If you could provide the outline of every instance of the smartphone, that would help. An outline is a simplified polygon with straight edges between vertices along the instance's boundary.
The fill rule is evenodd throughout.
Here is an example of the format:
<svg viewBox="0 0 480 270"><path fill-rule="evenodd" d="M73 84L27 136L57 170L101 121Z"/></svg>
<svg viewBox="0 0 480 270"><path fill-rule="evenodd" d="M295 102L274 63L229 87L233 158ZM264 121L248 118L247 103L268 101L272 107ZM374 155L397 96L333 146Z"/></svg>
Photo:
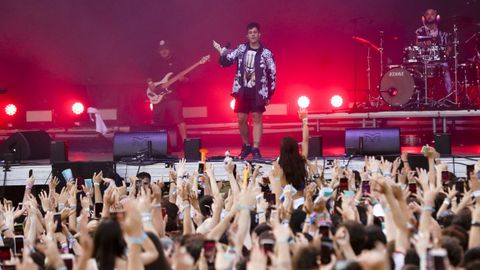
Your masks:
<svg viewBox="0 0 480 270"><path fill-rule="evenodd" d="M0 246L0 260L1 262L10 260L11 258L11 248L7 246Z"/></svg>
<svg viewBox="0 0 480 270"><path fill-rule="evenodd" d="M216 247L216 242L213 240L205 240L203 244L204 254L205 257L207 261L207 264L212 265L215 263Z"/></svg>
<svg viewBox="0 0 480 270"><path fill-rule="evenodd" d="M322 238L321 241L321 247L320 252L321 264L329 264L331 261L331 257L334 251L334 248L332 239L328 238Z"/></svg>
<svg viewBox="0 0 480 270"><path fill-rule="evenodd" d="M60 213L55 213L53 219L55 223L56 221L56 227L55 232L62 232L62 228L61 215Z"/></svg>
<svg viewBox="0 0 480 270"><path fill-rule="evenodd" d="M18 223L14 225L14 234L17 235L22 235L24 234L24 230L23 225L24 224Z"/></svg>
<svg viewBox="0 0 480 270"><path fill-rule="evenodd" d="M354 192L350 190L347 190L343 192L344 197L347 198L352 198L356 195L355 194Z"/></svg>
<svg viewBox="0 0 480 270"><path fill-rule="evenodd" d="M74 177L73 178L73 173L71 169L66 169L62 171L62 175L66 181L72 180Z"/></svg>
<svg viewBox="0 0 480 270"><path fill-rule="evenodd" d="M340 184L338 189L340 190L337 190L341 193L342 193L347 190L348 190L348 178L344 177L343 176L340 180Z"/></svg>
<svg viewBox="0 0 480 270"><path fill-rule="evenodd" d="M14 237L14 251L16 256L22 256L23 252L24 244L24 236L21 236L19 235Z"/></svg>
<svg viewBox="0 0 480 270"><path fill-rule="evenodd" d="M368 180L362 180L361 183L362 195L365 195L370 193L370 185Z"/></svg>
<svg viewBox="0 0 480 270"><path fill-rule="evenodd" d="M441 176L443 185L446 189L448 187L450 183L449 182L450 175L448 171L442 171L442 178Z"/></svg>
<svg viewBox="0 0 480 270"><path fill-rule="evenodd" d="M319 227L319 233L321 236L323 240L325 237L325 239L330 237L330 225L326 223L321 223Z"/></svg>
<svg viewBox="0 0 480 270"><path fill-rule="evenodd" d="M272 239L265 238L260 240L259 243L263 250L266 254L269 253L273 253L274 251L274 247L275 241Z"/></svg>
<svg viewBox="0 0 480 270"><path fill-rule="evenodd" d="M415 194L417 193L417 184L414 182L410 182L408 185L408 186L410 193Z"/></svg>
<svg viewBox="0 0 480 270"><path fill-rule="evenodd" d="M467 165L466 168L467 181L469 181L471 177L472 174L474 173L475 167L474 165Z"/></svg>
<svg viewBox="0 0 480 270"><path fill-rule="evenodd" d="M199 162L198 165L198 171L199 175L203 175L205 171L205 164L203 162Z"/></svg>
<svg viewBox="0 0 480 270"><path fill-rule="evenodd" d="M460 195L464 193L464 188L465 182L463 178L459 178L456 182L455 185L455 189L458 193L456 194Z"/></svg>
<svg viewBox="0 0 480 270"><path fill-rule="evenodd" d="M275 205L276 201L276 199L275 194L270 192L271 193L266 193L268 192L264 193L264 195L263 195L265 200L267 201L269 205Z"/></svg>
<svg viewBox="0 0 480 270"><path fill-rule="evenodd" d="M86 187L91 188L93 187L93 184L92 179L84 179L85 185Z"/></svg>
<svg viewBox="0 0 480 270"><path fill-rule="evenodd" d="M61 254L61 259L62 259L67 270L72 270L74 265L75 256L72 254L66 253L68 254Z"/></svg>
<svg viewBox="0 0 480 270"><path fill-rule="evenodd" d="M97 218L101 218L101 214L103 210L103 203L95 203L95 217Z"/></svg>
<svg viewBox="0 0 480 270"><path fill-rule="evenodd" d="M30 179L33 175L33 169L30 169L29 172L28 176Z"/></svg>
<svg viewBox="0 0 480 270"><path fill-rule="evenodd" d="M429 253L430 261L432 262L433 268L433 269L438 270L445 270L446 268L445 259L447 255L447 253L445 249L439 248L434 248L436 249L431 249Z"/></svg>

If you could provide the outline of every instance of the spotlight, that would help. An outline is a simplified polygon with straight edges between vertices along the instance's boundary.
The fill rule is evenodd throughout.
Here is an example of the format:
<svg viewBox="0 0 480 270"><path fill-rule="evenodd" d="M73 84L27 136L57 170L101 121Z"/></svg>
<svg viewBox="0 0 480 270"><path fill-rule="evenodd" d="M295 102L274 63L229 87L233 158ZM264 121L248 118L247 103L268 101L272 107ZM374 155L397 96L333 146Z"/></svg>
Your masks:
<svg viewBox="0 0 480 270"><path fill-rule="evenodd" d="M13 104L10 104L6 105L4 110L6 115L10 116L14 116L15 115L17 111L17 107Z"/></svg>
<svg viewBox="0 0 480 270"><path fill-rule="evenodd" d="M152 112L153 110L153 104L151 103L149 103L149 107Z"/></svg>
<svg viewBox="0 0 480 270"><path fill-rule="evenodd" d="M230 102L230 107L233 111L234 110L236 102L235 98L234 100L233 98Z"/></svg>
<svg viewBox="0 0 480 270"><path fill-rule="evenodd" d="M79 115L83 113L85 109L84 105L80 102L75 102L72 106L72 111L75 115Z"/></svg>
<svg viewBox="0 0 480 270"><path fill-rule="evenodd" d="M310 103L310 102L309 98L305 96L300 96L302 97L299 97L297 102L298 106L302 109L304 109L308 108L308 107Z"/></svg>
<svg viewBox="0 0 480 270"><path fill-rule="evenodd" d="M343 104L343 98L339 95L336 95L332 96L330 101L331 105L335 108L338 108L342 106Z"/></svg>

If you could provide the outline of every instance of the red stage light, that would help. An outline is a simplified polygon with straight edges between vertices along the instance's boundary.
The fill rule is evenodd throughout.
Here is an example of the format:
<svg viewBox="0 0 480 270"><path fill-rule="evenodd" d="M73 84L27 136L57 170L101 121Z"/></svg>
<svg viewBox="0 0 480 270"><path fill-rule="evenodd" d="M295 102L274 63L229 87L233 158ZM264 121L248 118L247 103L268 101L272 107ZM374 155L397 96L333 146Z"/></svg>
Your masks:
<svg viewBox="0 0 480 270"><path fill-rule="evenodd" d="M302 97L299 97L297 102L298 106L302 109L304 109L308 108L308 107L310 103L310 102L309 98L305 96L300 96Z"/></svg>
<svg viewBox="0 0 480 270"><path fill-rule="evenodd" d="M153 104L151 103L149 103L149 107L152 112L153 110Z"/></svg>
<svg viewBox="0 0 480 270"><path fill-rule="evenodd" d="M9 104L7 105L6 105L4 110L6 114L6 115L10 116L14 116L15 115L17 111L17 107L13 104Z"/></svg>
<svg viewBox="0 0 480 270"><path fill-rule="evenodd" d="M334 95L333 97L332 95L330 102L333 107L338 108L342 106L343 104L343 98L339 95Z"/></svg>
<svg viewBox="0 0 480 270"><path fill-rule="evenodd" d="M71 107L73 113L77 115L79 115L83 113L85 109L84 105L80 102L76 102L72 105L72 109Z"/></svg>
<svg viewBox="0 0 480 270"><path fill-rule="evenodd" d="M230 107L233 111L234 110L236 101L234 100L236 99L232 99L230 102Z"/></svg>

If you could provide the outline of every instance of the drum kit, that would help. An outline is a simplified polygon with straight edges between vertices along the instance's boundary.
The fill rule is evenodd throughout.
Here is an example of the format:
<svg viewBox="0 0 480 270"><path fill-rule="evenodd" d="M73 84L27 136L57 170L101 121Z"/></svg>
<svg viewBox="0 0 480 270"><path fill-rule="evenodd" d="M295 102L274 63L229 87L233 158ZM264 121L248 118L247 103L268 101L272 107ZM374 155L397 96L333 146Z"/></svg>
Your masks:
<svg viewBox="0 0 480 270"><path fill-rule="evenodd" d="M385 105L393 109L408 110L462 108L480 108L480 62L459 62L459 50L458 27L454 24L452 42L450 46L443 46L435 43L434 36L417 36L417 43L403 48L403 63L399 65L389 65L387 71L383 74L383 44L381 35L379 48L368 41L357 37L352 38L357 41L380 51L381 78L378 88L380 96L376 99L371 97L370 74L368 74L369 82L369 104L373 109ZM477 37L477 42L480 38L480 33L476 33L472 38ZM369 67L366 72L371 72Z"/></svg>

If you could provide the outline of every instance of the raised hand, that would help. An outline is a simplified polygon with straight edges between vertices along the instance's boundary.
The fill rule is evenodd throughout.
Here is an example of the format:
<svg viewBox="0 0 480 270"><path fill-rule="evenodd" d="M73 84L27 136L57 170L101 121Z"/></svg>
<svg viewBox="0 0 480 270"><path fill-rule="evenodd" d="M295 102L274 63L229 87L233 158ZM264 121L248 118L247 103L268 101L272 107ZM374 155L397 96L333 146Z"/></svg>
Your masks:
<svg viewBox="0 0 480 270"><path fill-rule="evenodd" d="M59 183L59 181L57 177L53 177L55 178L51 178L48 184L50 192L55 192L55 189Z"/></svg>
<svg viewBox="0 0 480 270"><path fill-rule="evenodd" d="M94 172L93 176L92 178L94 183L101 184L102 181L104 180L103 175L103 171L100 171L98 174Z"/></svg>
<svg viewBox="0 0 480 270"><path fill-rule="evenodd" d="M43 189L39 195L39 196L41 203L42 209L46 212L51 210L51 200L48 196L46 191L44 190Z"/></svg>

